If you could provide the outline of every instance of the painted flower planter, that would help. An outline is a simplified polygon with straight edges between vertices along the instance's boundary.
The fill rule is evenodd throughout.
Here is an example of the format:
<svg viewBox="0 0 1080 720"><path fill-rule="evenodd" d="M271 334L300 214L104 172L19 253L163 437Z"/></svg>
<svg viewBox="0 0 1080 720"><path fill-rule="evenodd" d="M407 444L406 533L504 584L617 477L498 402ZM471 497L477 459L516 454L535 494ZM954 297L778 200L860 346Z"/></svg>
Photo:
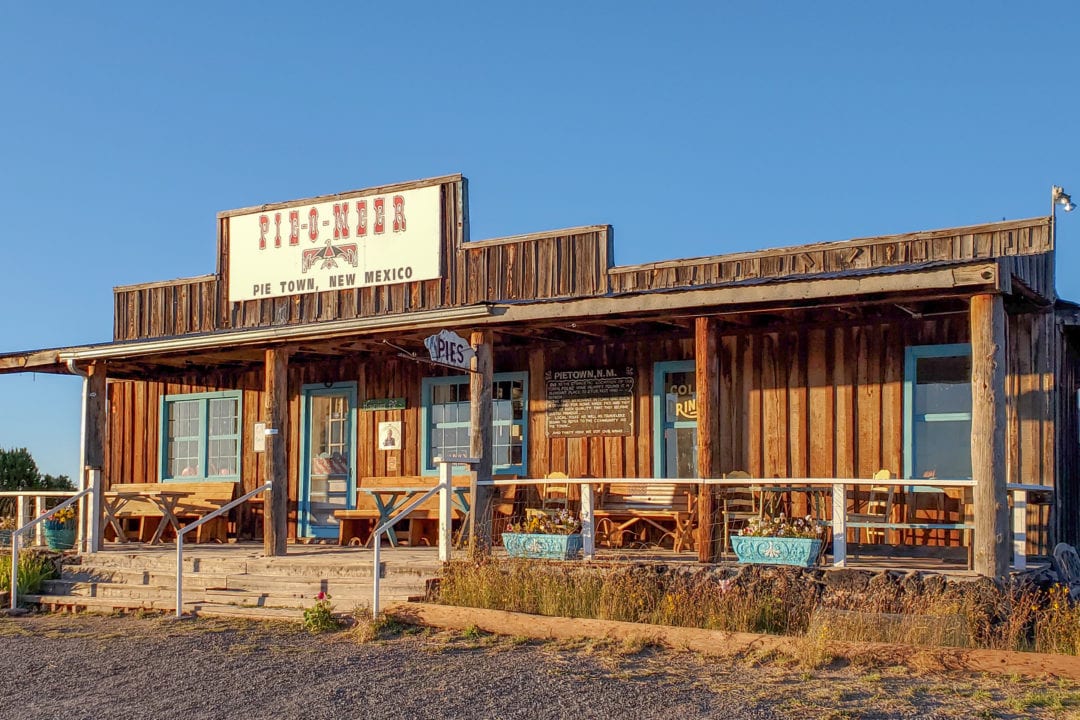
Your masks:
<svg viewBox="0 0 1080 720"><path fill-rule="evenodd" d="M59 523L51 520L47 520L43 522L44 528L44 535L47 546L52 550L64 550L73 549L75 542L75 527L73 522L67 523Z"/></svg>
<svg viewBox="0 0 1080 720"><path fill-rule="evenodd" d="M582 537L580 533L567 535L503 532L502 537L503 546L510 557L524 558L566 560L576 559L582 549Z"/></svg>
<svg viewBox="0 0 1080 720"><path fill-rule="evenodd" d="M731 536L732 546L740 562L746 563L791 565L805 567L811 567L816 564L823 540L816 538L768 537L746 536Z"/></svg>

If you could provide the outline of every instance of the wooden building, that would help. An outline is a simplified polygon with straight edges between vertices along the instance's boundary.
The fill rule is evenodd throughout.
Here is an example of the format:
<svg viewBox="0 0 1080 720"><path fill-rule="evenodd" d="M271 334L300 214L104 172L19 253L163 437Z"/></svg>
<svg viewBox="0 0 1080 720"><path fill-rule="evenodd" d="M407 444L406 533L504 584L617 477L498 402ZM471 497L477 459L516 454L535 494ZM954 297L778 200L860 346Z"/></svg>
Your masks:
<svg viewBox="0 0 1080 720"><path fill-rule="evenodd" d="M469 453L469 380L462 374L402 357L402 350L426 356L423 340L445 328L460 333L493 359L492 464L495 472L536 478L558 471L573 477L717 477L739 469L754 478L868 478L883 467L899 478L973 477L977 568L996 575L1007 567L1006 482L1051 486L1053 503L1028 509L1028 552L1046 555L1057 541L1078 541L1078 307L1055 297L1054 217L628 266L613 264L613 228L601 225L470 242L466 178L456 175L218 214L218 266L212 275L116 288L112 343L1 355L0 372L89 372L87 467L101 469L104 484L199 479L238 483L246 491L269 479L279 481L274 539L336 535L331 510L351 504L357 477L434 474L433 455ZM256 422L271 428L265 452L256 451Z"/></svg>

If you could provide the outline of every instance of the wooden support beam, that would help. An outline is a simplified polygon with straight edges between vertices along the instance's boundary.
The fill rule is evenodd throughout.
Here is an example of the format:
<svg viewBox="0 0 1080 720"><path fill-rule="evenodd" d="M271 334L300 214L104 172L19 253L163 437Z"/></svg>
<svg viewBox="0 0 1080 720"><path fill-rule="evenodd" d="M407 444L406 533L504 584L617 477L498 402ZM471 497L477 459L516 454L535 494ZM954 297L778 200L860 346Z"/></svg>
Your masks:
<svg viewBox="0 0 1080 720"><path fill-rule="evenodd" d="M492 423L493 419L492 396L493 374L492 349L492 330L472 331L470 342L476 354L470 379L470 456L479 459L472 475L470 491L472 502L470 530L470 549L473 555L485 555L490 552L492 537L491 531L493 488L489 485L477 485L478 481L491 481L493 461Z"/></svg>
<svg viewBox="0 0 1080 720"><path fill-rule="evenodd" d="M288 479L286 450L288 441L288 350L272 348L265 351L264 420L270 433L266 438L266 450L263 454L265 469L265 477L272 485L269 495L264 494L264 555L269 556L284 556L287 552L286 548L288 513Z"/></svg>
<svg viewBox="0 0 1080 720"><path fill-rule="evenodd" d="M102 550L102 527L104 510L102 493L106 454L107 422L107 376L104 362L95 362L89 367L85 388L84 445L83 449L84 467L80 468L79 490L93 484L95 490L89 497L89 505L84 501L82 517L88 520L83 526L86 540L86 550L91 552Z"/></svg>
<svg viewBox="0 0 1080 720"><path fill-rule="evenodd" d="M974 570L984 576L999 577L1007 575L1009 569L1008 512L1006 481L1005 434L1006 426L1005 385L1006 364L1005 341L1006 323L1002 296L995 294L978 294L970 299L970 315L972 358L972 407L971 452L972 476L976 483L973 492L975 522L974 553Z"/></svg>
<svg viewBox="0 0 1080 720"><path fill-rule="evenodd" d="M697 418L697 469L699 478L714 478L719 471L719 380L718 323L714 317L697 317L695 321L695 362ZM712 486L699 485L698 502L698 536L697 540L698 558L700 562L711 562L715 560L713 511L715 506Z"/></svg>

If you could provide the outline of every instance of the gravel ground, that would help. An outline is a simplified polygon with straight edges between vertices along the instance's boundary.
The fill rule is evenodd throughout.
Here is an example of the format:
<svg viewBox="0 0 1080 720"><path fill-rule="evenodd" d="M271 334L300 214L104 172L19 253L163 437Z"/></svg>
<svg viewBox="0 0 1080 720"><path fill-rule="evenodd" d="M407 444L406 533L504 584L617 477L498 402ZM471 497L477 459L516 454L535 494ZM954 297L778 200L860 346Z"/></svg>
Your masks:
<svg viewBox="0 0 1080 720"><path fill-rule="evenodd" d="M810 671L787 659L721 660L643 646L590 641L537 643L477 634L423 631L377 642L361 642L350 631L316 636L291 625L206 620L184 621L156 618L50 615L0 619L0 716L6 720L157 719L370 718L526 718L530 720L748 718L1047 718L1080 717L1080 686L1048 680L919 673L909 668L834 666Z"/></svg>

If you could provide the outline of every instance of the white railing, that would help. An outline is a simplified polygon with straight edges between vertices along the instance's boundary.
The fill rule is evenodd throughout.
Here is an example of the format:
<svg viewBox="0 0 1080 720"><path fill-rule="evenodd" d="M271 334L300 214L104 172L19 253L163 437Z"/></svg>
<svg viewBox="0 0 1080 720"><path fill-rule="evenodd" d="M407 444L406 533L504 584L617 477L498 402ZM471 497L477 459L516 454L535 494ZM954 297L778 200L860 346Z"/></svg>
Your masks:
<svg viewBox="0 0 1080 720"><path fill-rule="evenodd" d="M452 470L454 465L472 466L480 461L474 458L461 458L449 459L435 458L434 462L439 466L439 483L408 503L392 517L374 529L371 535L371 540L373 547L373 590L372 615L377 618L380 611L380 595L381 565L380 558L381 536L420 505L435 494L439 493L438 513L439 531L439 558L442 563L450 561L452 530L452 501L454 490L452 484ZM472 498L470 507L475 504L475 498ZM489 485L494 483L488 482L480 484Z"/></svg>
<svg viewBox="0 0 1080 720"><path fill-rule="evenodd" d="M12 532L11 545L10 600L10 607L13 611L17 606L19 536L27 530L35 526L40 527L41 523L60 510L69 507L84 496L93 492L93 488L87 488L76 493L72 492L46 493L35 493L44 496L70 496L69 498L55 507L40 513L32 520L18 527ZM23 518L20 514L19 522Z"/></svg>
<svg viewBox="0 0 1080 720"><path fill-rule="evenodd" d="M264 492L272 487L272 483L268 481L257 488L204 516L192 523L178 529L176 543L177 547L176 558L176 606L175 615L178 619L183 617L183 538L184 534L201 526L207 522L214 519L258 494Z"/></svg>
<svg viewBox="0 0 1080 720"><path fill-rule="evenodd" d="M0 498L14 498L16 502L16 527L27 521L29 500L33 499L35 516L41 515L45 510L44 506L46 498L69 497L75 494L76 490L64 491L55 491L25 489L13 491L0 491ZM39 525L36 535L37 544L43 544L43 540L41 527Z"/></svg>
<svg viewBox="0 0 1080 720"><path fill-rule="evenodd" d="M973 488L977 483L973 480L949 480L937 478L899 478L879 479L851 478L620 478L559 478L558 484L575 484L581 486L581 514L584 556L591 559L595 556L594 501L594 485L613 483L631 485L673 484L680 485L700 485L741 488L771 486L781 489L785 487L820 487L831 492L833 542L833 566L847 567L847 545L846 538L848 526L847 489L853 487L880 486L918 486L938 488ZM1006 488L1013 496L1012 520L1013 528L1013 568L1019 570L1027 568L1026 541L1026 510L1028 493L1053 493L1054 488L1050 486L1009 483ZM551 479L514 479L484 482L480 485L540 485L552 483Z"/></svg>

